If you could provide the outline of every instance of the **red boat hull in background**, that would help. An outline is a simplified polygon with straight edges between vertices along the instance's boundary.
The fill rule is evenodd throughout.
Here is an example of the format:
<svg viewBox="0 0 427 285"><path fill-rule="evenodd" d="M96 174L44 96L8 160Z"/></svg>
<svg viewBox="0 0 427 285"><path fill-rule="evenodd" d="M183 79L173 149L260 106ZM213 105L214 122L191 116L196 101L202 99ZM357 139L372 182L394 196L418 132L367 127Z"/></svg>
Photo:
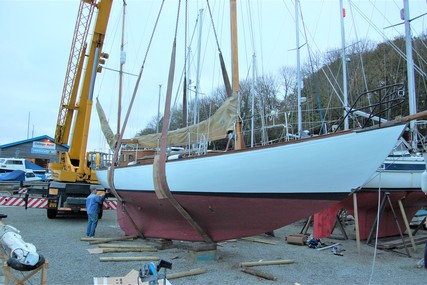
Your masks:
<svg viewBox="0 0 427 285"><path fill-rule="evenodd" d="M375 222L378 212L378 208L383 200L386 191L382 191L379 199L378 196L378 191L373 191L363 190L356 193L357 197L359 224L360 239L364 240L368 239L371 230ZM401 231L404 233L406 229L402 214L398 202L400 199L409 223L418 210L427 204L427 196L421 190L415 191L388 191ZM316 214L315 217L314 234L315 238L325 238L330 236L335 223L336 215L340 209L346 209L349 214L354 215L353 196L349 197L327 209ZM398 227L391 208L387 200L380 218L378 233L378 238L396 236L400 235ZM371 238L375 238L375 230Z"/></svg>

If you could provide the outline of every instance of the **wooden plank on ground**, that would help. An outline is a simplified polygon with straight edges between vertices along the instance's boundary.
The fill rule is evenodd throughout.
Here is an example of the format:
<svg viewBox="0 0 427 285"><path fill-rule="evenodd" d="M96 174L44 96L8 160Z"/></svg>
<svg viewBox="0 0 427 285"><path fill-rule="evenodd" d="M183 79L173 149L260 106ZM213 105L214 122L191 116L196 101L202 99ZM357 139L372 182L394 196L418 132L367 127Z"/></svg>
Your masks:
<svg viewBox="0 0 427 285"><path fill-rule="evenodd" d="M391 240L383 241L379 241L378 244L378 248L381 249L400 249L405 247L403 243L401 238L399 236L399 238ZM427 236L425 235L421 236L413 236L415 244L422 244L426 242L427 240ZM407 237L404 237L405 243L409 243L410 241L409 237L405 236Z"/></svg>
<svg viewBox="0 0 427 285"><path fill-rule="evenodd" d="M91 254L99 254L103 253L101 248L91 248L86 250Z"/></svg>
<svg viewBox="0 0 427 285"><path fill-rule="evenodd" d="M136 236L121 236L123 237L108 238L101 240L97 240L89 241L90 244L95 244L106 243L114 241L118 241L127 240L135 239L138 237Z"/></svg>
<svg viewBox="0 0 427 285"><path fill-rule="evenodd" d="M188 276L196 275L205 273L207 271L204 269L198 268L196 269L192 269L188 271L182 272L173 273L167 274L167 278L168 280L173 279L175 279Z"/></svg>
<svg viewBox="0 0 427 285"><path fill-rule="evenodd" d="M91 249L87 249L89 253L94 254L112 253L131 252L155 252L158 250L154 248L149 249L151 248L93 248Z"/></svg>
<svg viewBox="0 0 427 285"><path fill-rule="evenodd" d="M243 268L242 271L243 272L259 277L269 280L276 281L277 279L277 277L269 273L254 269L250 268Z"/></svg>
<svg viewBox="0 0 427 285"><path fill-rule="evenodd" d="M260 260L262 261L248 262L244 262L240 263L240 267L247 267L258 266L273 265L290 264L294 263L294 260L290 259L285 260L281 259L279 260L274 260L266 261Z"/></svg>
<svg viewBox="0 0 427 285"><path fill-rule="evenodd" d="M277 243L277 241L274 241L270 240L257 237L247 237L245 238L240 238L243 240L255 242L267 244L276 245Z"/></svg>
<svg viewBox="0 0 427 285"><path fill-rule="evenodd" d="M160 260L160 257L158 256L139 256L135 257L136 256L132 257L100 257L100 261L103 262L114 262L133 261L155 261Z"/></svg>
<svg viewBox="0 0 427 285"><path fill-rule="evenodd" d="M82 237L81 236L80 241L103 241L109 239L107 238L102 238L86 237Z"/></svg>
<svg viewBox="0 0 427 285"><path fill-rule="evenodd" d="M152 249L156 248L152 246L151 245L137 244L126 244L108 243L103 243L96 245L101 248L154 248Z"/></svg>
<svg viewBox="0 0 427 285"><path fill-rule="evenodd" d="M102 248L102 253L109 253L126 252L155 252L158 250L154 248Z"/></svg>

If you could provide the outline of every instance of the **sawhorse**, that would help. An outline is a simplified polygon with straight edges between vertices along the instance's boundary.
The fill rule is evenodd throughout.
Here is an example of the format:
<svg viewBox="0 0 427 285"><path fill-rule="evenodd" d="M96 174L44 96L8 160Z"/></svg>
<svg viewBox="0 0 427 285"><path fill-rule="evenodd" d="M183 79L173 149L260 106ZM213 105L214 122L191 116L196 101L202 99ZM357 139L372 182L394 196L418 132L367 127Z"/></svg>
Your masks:
<svg viewBox="0 0 427 285"><path fill-rule="evenodd" d="M22 274L24 275L22 279L21 279L14 275L13 271L18 271L14 269L8 266L6 262L4 262L3 267L5 277L4 281L5 280L4 284L9 285L9 281L12 281L17 282L12 284L22 285L26 285L25 281L29 280L30 278L36 274L36 273L41 272L40 277L40 285L46 285L47 278L47 274L48 262L46 259L44 263L39 267L31 271L26 275Z"/></svg>
<svg viewBox="0 0 427 285"><path fill-rule="evenodd" d="M389 192L385 192L382 200L380 206L378 215L376 216L367 239L367 244L370 244L374 236L377 225L379 222L386 206L387 201L391 210L403 244L408 257L411 257L405 240L394 209L393 204L390 197L390 193ZM401 210L404 221L408 231L408 233L412 241L413 241L412 235L412 234L409 229L409 226L406 219L406 216L401 200L399 200L399 206ZM415 243L413 242L413 246L415 247Z"/></svg>
<svg viewBox="0 0 427 285"><path fill-rule="evenodd" d="M346 210L344 209L340 209L337 214L335 218L334 224L330 233L330 235L332 235L337 225L343 236L341 239L348 240L348 235L347 235L343 225L342 222L342 217L346 212ZM300 232L300 234L307 234L307 232L313 219L313 216L309 216L305 222L304 223L303 227Z"/></svg>

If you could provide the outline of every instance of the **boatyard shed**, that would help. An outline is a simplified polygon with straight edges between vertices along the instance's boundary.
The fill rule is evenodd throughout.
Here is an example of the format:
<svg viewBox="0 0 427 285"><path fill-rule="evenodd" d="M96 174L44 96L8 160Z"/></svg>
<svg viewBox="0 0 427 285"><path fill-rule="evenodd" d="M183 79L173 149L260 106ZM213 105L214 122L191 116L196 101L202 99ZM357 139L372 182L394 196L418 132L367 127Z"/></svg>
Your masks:
<svg viewBox="0 0 427 285"><path fill-rule="evenodd" d="M57 151L67 151L68 146L64 145L59 145L55 143L53 138L46 135L36 137L11 143L0 145L0 157L7 158L24 158L33 162L38 165L43 167L47 169L48 163L53 162L57 162L58 158Z"/></svg>

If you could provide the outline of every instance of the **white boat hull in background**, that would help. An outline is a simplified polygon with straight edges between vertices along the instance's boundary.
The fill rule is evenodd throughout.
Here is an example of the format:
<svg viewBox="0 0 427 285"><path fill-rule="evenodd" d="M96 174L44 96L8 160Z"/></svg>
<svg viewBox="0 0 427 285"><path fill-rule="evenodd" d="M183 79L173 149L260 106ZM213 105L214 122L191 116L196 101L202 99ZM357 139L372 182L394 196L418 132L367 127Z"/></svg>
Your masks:
<svg viewBox="0 0 427 285"><path fill-rule="evenodd" d="M399 156L387 157L385 161L381 165L371 178L364 184L363 188L368 189L378 189L380 188L386 190L421 190L421 176L425 169L425 164L424 157L420 155L416 156Z"/></svg>

